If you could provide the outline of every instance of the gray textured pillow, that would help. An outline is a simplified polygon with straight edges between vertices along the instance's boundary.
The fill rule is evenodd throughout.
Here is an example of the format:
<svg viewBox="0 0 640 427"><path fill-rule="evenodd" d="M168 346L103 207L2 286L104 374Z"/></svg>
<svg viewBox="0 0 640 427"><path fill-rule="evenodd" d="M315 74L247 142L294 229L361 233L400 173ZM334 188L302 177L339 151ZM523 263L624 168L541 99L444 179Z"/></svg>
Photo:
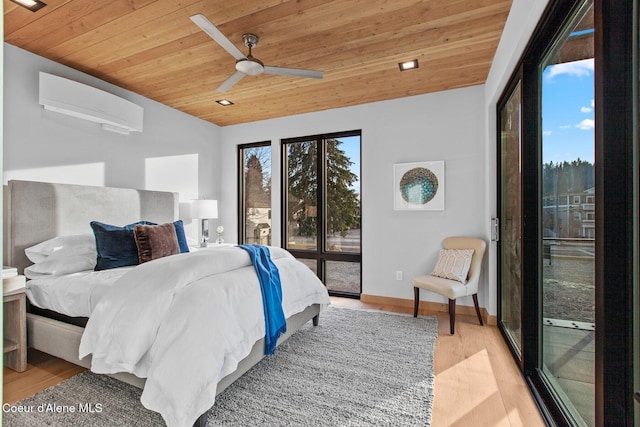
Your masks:
<svg viewBox="0 0 640 427"><path fill-rule="evenodd" d="M136 244L138 251L139 264L156 259L180 253L180 249L174 225L170 223L158 225L136 225L133 230Z"/></svg>

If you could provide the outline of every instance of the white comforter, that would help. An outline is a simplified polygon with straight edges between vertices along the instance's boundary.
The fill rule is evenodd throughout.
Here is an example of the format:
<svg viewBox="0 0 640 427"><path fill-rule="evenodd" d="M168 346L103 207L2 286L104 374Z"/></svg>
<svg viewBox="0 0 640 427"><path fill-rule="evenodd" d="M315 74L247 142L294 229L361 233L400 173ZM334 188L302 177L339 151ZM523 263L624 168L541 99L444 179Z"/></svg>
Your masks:
<svg viewBox="0 0 640 427"><path fill-rule="evenodd" d="M129 266L98 271L89 270L70 274L43 276L28 280L26 286L26 293L31 304L41 308L50 310L73 317L90 317L100 299L114 283L134 267Z"/></svg>
<svg viewBox="0 0 640 427"><path fill-rule="evenodd" d="M237 247L229 247L171 256L137 266L119 279L101 299L91 316L81 340L80 359L92 353L92 371L99 373L128 372L147 379L141 399L144 406L161 414L168 426L191 426L199 416L213 405L218 381L235 370L239 361L248 355L254 343L265 335L264 316L259 282L247 252ZM330 302L326 289L311 270L283 249L270 247L271 256L280 272L283 295L283 311L287 318L316 303L325 305Z"/></svg>

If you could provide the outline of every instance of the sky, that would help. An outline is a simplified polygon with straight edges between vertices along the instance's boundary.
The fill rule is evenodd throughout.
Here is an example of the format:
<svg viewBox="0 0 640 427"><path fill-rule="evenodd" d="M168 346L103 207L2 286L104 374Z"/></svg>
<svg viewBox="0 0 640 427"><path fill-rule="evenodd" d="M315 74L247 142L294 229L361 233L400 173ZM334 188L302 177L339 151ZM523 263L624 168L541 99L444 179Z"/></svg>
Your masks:
<svg viewBox="0 0 640 427"><path fill-rule="evenodd" d="M592 59L578 61L549 66L544 71L542 77L542 95L543 163L569 161L579 158L594 163L594 63Z"/></svg>

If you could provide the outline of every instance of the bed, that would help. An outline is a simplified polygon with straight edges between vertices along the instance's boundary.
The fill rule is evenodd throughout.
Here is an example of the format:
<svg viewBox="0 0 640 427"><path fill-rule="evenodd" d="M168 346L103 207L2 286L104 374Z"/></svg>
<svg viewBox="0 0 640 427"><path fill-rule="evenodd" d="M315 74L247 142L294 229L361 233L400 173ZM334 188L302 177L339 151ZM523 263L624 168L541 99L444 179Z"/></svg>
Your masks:
<svg viewBox="0 0 640 427"><path fill-rule="evenodd" d="M97 291L101 299L96 303L89 303L91 314L88 326L82 312L58 313L45 307L31 307L27 316L28 346L87 368L92 368L92 355L95 354L94 369L144 389L142 397L151 388L145 407L151 401L154 410L165 405L182 408L179 402L157 403L168 396L156 397L157 391L169 386L180 387L188 394L191 384L175 385L172 380L157 379L157 372L179 371L190 382L194 379L182 373L193 361L181 366L164 354L181 349L181 355L208 351L213 343L226 342L227 338L203 336L199 342L182 330L200 329L199 324L215 320L216 313L235 310L243 316L235 315L231 325L236 325L236 318L250 317L247 312L255 311L257 278L249 278L243 259L247 257L240 248L227 247L204 250L191 254L174 255L127 269L111 281L122 290ZM110 224L128 224L141 219L163 225L175 221L178 216L178 198L177 193L22 181L11 181L4 188L4 264L14 266L23 271L32 264L24 250L54 237L90 233L89 223L95 220ZM109 311L114 305L121 303L125 313L127 300L150 294L156 299L164 301L163 310L149 310L144 319L158 317L155 326L164 332L167 338L160 339L138 327L129 329L140 335L126 338L137 342L151 336L149 347L130 350L145 354L141 361L125 370L113 368L125 366L124 362L113 363L100 352L124 346L120 333L107 337L114 340L113 346L99 349L91 344L105 342L105 338L93 331L107 330L106 322L127 322ZM316 326L321 307L329 302L326 290L316 278L323 291L318 291L313 283L307 284L309 270L280 248L270 248L274 262L281 269L283 301L283 309L286 314L286 331L278 340L278 345L311 319ZM239 345L234 357L223 362L211 389L191 408L177 414L162 414L169 425L205 425L206 413L217 395L264 357L265 349L264 329L261 338L255 338L254 326L247 343ZM202 299L203 291L209 298L220 299L215 292L223 292L223 296L237 293L252 306L232 305L211 310L191 301ZM162 286L153 288L159 281L149 276L167 276L172 272L198 271L199 276L186 279L178 278L173 282L164 281ZM288 296L309 285L314 295ZM233 272L218 271L221 265L235 265ZM90 355L80 359L81 341L85 351L89 348ZM43 298L32 292L31 297L41 306ZM142 284L135 288L126 285L127 280ZM185 326L175 319L193 322ZM132 294L124 297L122 289ZM213 280L221 285L212 286Z"/></svg>

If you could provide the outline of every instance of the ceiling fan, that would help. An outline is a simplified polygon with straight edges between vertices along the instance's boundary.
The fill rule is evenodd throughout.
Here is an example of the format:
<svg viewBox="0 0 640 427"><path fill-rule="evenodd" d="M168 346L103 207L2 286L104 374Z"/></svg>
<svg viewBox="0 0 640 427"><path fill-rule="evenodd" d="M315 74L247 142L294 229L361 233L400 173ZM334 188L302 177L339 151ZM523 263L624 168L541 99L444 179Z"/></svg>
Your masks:
<svg viewBox="0 0 640 427"><path fill-rule="evenodd" d="M223 33L202 14L196 14L189 18L223 48L228 52L236 59L235 72L215 89L219 92L226 92L246 75L250 75L255 76L263 73L279 75L300 77L321 79L323 76L323 71L280 67L264 65L260 60L252 56L252 48L258 44L259 36L252 34L243 34L244 43L249 49L249 53L245 56Z"/></svg>

